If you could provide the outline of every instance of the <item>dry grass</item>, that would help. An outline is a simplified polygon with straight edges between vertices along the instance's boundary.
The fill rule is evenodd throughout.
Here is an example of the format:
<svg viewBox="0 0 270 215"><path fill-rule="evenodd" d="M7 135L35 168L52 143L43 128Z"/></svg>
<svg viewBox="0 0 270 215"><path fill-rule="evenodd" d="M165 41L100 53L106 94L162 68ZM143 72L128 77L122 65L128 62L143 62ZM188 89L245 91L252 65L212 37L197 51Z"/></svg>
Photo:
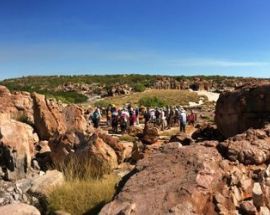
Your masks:
<svg viewBox="0 0 270 215"><path fill-rule="evenodd" d="M61 171L64 173L66 180L62 186L56 188L49 194L48 201L48 209L53 215L55 211L59 210L68 212L73 215L90 214L98 214L98 212L105 204L111 200L115 192L115 187L118 182L119 178L115 175L111 173L111 170L106 163L96 159L78 159L74 157L66 163L61 165Z"/></svg>
<svg viewBox="0 0 270 215"><path fill-rule="evenodd" d="M103 99L104 102L114 104L119 107L125 104L130 103L134 105L138 105L139 100L144 97L156 97L160 99L166 103L168 105L174 105L172 106L179 105L188 105L190 101L191 102L198 102L200 97L195 92L191 92L187 90L181 90L183 91L177 90L163 90L151 89L140 93L136 93L129 95L121 96L117 96Z"/></svg>
<svg viewBox="0 0 270 215"><path fill-rule="evenodd" d="M93 156L91 157L81 158L73 157L67 161L63 164L59 165L60 170L64 173L66 180L82 180L95 179L99 179L103 177L103 176L111 173L111 171L110 167L107 162L104 161Z"/></svg>
<svg viewBox="0 0 270 215"><path fill-rule="evenodd" d="M60 210L68 212L73 215L92 214L98 214L99 210L108 202L111 200L115 192L115 186L118 181L118 177L114 175L110 175L98 180L81 180L67 181L61 186L57 188L52 192L50 193L48 203L49 201L49 208L51 212L55 211Z"/></svg>

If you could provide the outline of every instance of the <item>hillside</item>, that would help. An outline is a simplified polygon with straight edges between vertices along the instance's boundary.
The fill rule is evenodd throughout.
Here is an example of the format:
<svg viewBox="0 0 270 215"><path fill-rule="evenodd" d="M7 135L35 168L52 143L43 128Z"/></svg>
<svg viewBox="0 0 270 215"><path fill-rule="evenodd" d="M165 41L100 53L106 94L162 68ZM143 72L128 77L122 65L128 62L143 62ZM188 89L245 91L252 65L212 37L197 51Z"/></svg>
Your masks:
<svg viewBox="0 0 270 215"><path fill-rule="evenodd" d="M32 76L13 79L9 79L1 81L0 84L5 86L12 91L19 91L36 92L44 94L48 97L53 97L65 103L82 103L95 96L104 97L108 97L118 95L126 95L135 92L141 92L148 88L155 89L178 89L185 90L190 89L197 90L202 89L212 91L231 91L247 84L260 82L265 80L261 79L234 77L210 76L161 76L145 75L131 74L129 75L97 75L67 76Z"/></svg>

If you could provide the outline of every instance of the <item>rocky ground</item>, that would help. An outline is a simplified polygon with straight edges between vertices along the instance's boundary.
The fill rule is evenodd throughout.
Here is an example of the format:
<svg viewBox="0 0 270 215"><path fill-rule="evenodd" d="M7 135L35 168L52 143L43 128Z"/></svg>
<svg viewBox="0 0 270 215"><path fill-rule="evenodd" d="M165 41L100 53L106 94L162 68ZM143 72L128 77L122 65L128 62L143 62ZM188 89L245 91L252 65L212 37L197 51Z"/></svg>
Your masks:
<svg viewBox="0 0 270 215"><path fill-rule="evenodd" d="M107 163L109 167L122 176L113 199L101 209L100 214L108 215L119 214L173 214L196 215L221 214L228 215L235 214L266 215L270 214L270 135L269 112L270 86L261 84L242 88L229 93L222 93L216 105L212 101L194 109L199 113L196 127L189 126L186 134L179 133L173 128L165 133L150 125L144 129L139 127L129 130L130 140L108 134L108 129L93 129L86 119L87 111L75 105L63 105L35 93L30 94L22 92L11 93L6 87L0 87L0 178L0 214L47 214L46 199L52 188L62 184L65 178L59 167L75 157L81 164L93 158Z"/></svg>

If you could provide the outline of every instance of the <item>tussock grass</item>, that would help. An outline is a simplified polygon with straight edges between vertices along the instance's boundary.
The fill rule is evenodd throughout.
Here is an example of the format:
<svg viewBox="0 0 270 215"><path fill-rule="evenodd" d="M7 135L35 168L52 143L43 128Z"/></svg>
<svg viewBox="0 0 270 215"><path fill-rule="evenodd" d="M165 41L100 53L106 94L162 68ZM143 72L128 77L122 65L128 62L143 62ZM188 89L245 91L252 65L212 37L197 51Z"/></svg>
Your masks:
<svg viewBox="0 0 270 215"><path fill-rule="evenodd" d="M71 213L72 215L93 214L98 214L99 210L108 202L111 200L115 192L115 186L119 179L114 175L110 175L98 180L91 179L93 180L79 180L67 181L61 186L55 189L50 193L48 202L50 211L62 210Z"/></svg>
<svg viewBox="0 0 270 215"><path fill-rule="evenodd" d="M59 169L64 173L66 180L70 181L77 180L88 180L97 179L95 180L102 178L103 176L111 173L111 169L107 162L93 156L93 157L82 158L74 157L68 160L63 164L59 165Z"/></svg>
<svg viewBox="0 0 270 215"><path fill-rule="evenodd" d="M106 162L98 159L85 159L73 157L65 163L60 165L60 169L64 174L66 179L63 185L55 188L49 195L48 200L48 208L51 214L58 210L69 212L73 215L90 214L98 214L98 212L105 204L111 200L115 192L115 187L119 180L118 176L111 173L111 170Z"/></svg>

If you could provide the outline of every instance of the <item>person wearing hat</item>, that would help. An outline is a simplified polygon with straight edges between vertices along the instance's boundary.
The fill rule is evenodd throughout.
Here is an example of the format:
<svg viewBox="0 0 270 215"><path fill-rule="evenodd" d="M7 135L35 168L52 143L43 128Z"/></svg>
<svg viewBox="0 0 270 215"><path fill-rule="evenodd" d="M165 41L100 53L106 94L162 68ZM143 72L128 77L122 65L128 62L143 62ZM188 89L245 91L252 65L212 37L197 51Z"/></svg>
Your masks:
<svg viewBox="0 0 270 215"><path fill-rule="evenodd" d="M184 109L184 108L181 107L180 110L180 114L179 118L180 124L180 132L184 132L185 134L185 130L187 121L187 117L186 112Z"/></svg>

